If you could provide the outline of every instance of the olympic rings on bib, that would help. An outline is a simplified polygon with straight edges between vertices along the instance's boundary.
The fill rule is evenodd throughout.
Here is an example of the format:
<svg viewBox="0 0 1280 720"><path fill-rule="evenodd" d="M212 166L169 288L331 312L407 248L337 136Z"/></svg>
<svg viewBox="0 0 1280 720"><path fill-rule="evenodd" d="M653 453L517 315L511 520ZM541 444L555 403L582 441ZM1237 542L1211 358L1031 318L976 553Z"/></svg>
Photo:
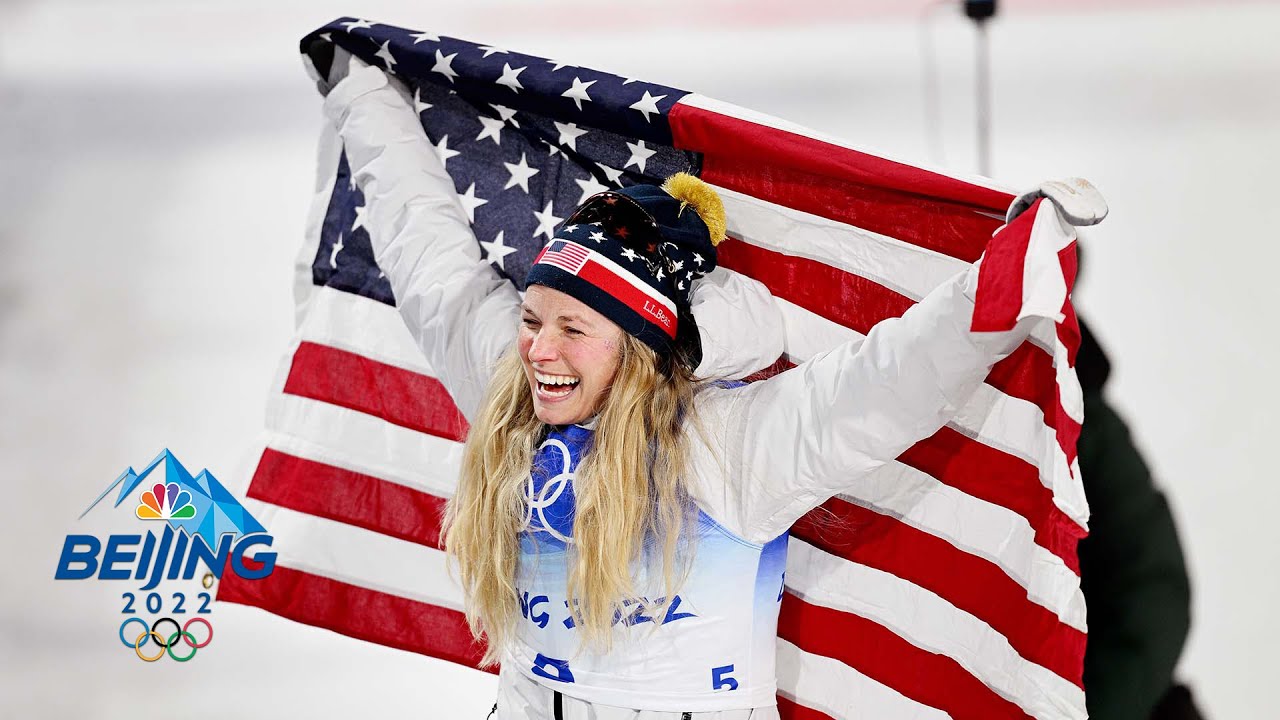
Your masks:
<svg viewBox="0 0 1280 720"><path fill-rule="evenodd" d="M186 662L193 658L197 652L197 648L194 637L191 633L179 630L170 636L166 647L166 651L172 659L178 662ZM180 636L192 647L191 652L184 657L177 656L173 651L173 647L178 646L177 642Z"/></svg>
<svg viewBox="0 0 1280 720"><path fill-rule="evenodd" d="M136 653L139 658L146 662L155 662L164 656L168 647L163 644L163 638L153 631L148 630L143 632L138 635L133 644ZM142 653L141 649L144 639L148 639L154 637L157 644L161 646L160 652L153 656L147 656Z"/></svg>
<svg viewBox="0 0 1280 720"><path fill-rule="evenodd" d="M198 616L190 618L182 627L184 641L186 641L195 649L199 649L208 645L211 641L213 637L213 630L211 625L207 619ZM193 635L187 631L190 626L197 621L203 623L208 632L208 637L203 643L195 644Z"/></svg>
<svg viewBox="0 0 1280 720"><path fill-rule="evenodd" d="M161 623L168 622L174 627L175 635L180 634L182 629L176 621L169 617L162 617L154 622L151 626L150 629L152 633L159 633L158 628ZM169 640L169 643L164 643L161 644L162 647L168 649L170 643L174 642L175 638ZM168 637L168 636L160 633L159 638Z"/></svg>

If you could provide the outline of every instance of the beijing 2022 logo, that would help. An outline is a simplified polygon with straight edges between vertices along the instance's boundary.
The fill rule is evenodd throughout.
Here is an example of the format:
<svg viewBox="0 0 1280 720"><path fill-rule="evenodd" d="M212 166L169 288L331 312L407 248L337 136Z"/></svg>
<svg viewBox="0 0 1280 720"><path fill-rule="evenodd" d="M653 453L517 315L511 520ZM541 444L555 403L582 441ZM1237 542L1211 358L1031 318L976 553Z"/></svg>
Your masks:
<svg viewBox="0 0 1280 720"><path fill-rule="evenodd" d="M68 534L54 576L60 580L106 580L145 581L136 591L121 594L123 620L117 633L121 643L145 662L156 662L166 655L178 662L187 662L213 641L210 592L200 592L190 600L184 592L163 593L156 591L162 580L191 580L203 564L202 587L208 591L228 567L239 577L250 580L264 578L274 570L276 553L263 550L247 554L254 546L271 547L273 538L207 469L193 477L167 448L138 473L130 466L80 515L81 519L117 487L121 487L113 508L125 504L131 518L142 522L146 534L113 534L104 539L88 534Z"/></svg>

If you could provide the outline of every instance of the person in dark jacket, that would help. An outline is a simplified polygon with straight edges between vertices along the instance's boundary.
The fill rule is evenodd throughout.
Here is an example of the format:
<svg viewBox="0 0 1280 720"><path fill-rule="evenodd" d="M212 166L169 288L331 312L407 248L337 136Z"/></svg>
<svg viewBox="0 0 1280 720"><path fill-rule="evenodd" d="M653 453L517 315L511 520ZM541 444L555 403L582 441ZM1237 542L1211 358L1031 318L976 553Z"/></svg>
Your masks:
<svg viewBox="0 0 1280 720"><path fill-rule="evenodd" d="M1174 685L1173 674L1190 626L1190 585L1181 546L1168 502L1153 482L1150 470L1135 445L1125 422L1107 402L1104 391L1110 372L1110 361L1086 325L1081 322L1082 340L1076 366L1083 392L1086 419L1079 440L1079 464L1091 510L1090 535L1079 545L1082 585L1088 608L1089 630L1083 678L1089 715L1092 720L1188 720L1201 717L1185 687Z"/></svg>

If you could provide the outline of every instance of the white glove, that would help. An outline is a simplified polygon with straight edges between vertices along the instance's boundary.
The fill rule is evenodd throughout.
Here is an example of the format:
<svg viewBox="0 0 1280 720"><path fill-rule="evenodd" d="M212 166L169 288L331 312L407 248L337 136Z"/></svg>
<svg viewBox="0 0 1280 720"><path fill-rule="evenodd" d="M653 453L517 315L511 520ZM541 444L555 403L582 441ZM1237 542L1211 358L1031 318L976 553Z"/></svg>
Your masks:
<svg viewBox="0 0 1280 720"><path fill-rule="evenodd" d="M1006 217L1006 223L1010 223L1019 215L1026 210L1039 198L1045 198L1053 202L1063 219L1074 226L1085 226L1097 224L1107 216L1108 208L1106 202L1096 188L1082 178L1069 178L1064 180L1045 182L1033 189L1018 196L1009 208Z"/></svg>

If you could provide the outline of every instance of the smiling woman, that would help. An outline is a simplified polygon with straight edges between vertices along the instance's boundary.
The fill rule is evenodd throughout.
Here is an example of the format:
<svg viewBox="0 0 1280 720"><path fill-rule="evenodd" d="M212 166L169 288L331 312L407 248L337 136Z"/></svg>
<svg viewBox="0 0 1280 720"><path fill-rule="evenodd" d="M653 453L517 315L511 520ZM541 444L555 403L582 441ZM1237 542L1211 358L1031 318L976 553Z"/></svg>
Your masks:
<svg viewBox="0 0 1280 720"><path fill-rule="evenodd" d="M338 53L325 102L365 200L374 255L391 284L407 325L470 424L457 491L447 506L443 540L458 572L468 621L475 636L488 642L485 663L501 663L497 718L651 718L655 720L777 720L775 655L789 528L802 515L857 483L948 422L998 361L1024 340L1036 317L1003 332L971 332L978 269L968 267L903 314L785 374L748 384L698 376L698 368L734 365L702 352L752 347L760 329L749 324L715 339L720 324L694 315L695 295L716 283L717 245L725 236L725 214L715 191L694 177L678 173L659 186L643 182L589 196L554 233L528 272L526 297L481 259L466 211L420 124L407 91L383 72ZM777 356L776 346L764 341L772 356L745 368L757 371Z"/></svg>
<svg viewBox="0 0 1280 720"><path fill-rule="evenodd" d="M619 364L622 329L607 318L571 296L544 286L535 285L529 288L522 306L522 316L517 345L534 400L534 411L540 421L551 425L579 423L596 414L607 393Z"/></svg>

